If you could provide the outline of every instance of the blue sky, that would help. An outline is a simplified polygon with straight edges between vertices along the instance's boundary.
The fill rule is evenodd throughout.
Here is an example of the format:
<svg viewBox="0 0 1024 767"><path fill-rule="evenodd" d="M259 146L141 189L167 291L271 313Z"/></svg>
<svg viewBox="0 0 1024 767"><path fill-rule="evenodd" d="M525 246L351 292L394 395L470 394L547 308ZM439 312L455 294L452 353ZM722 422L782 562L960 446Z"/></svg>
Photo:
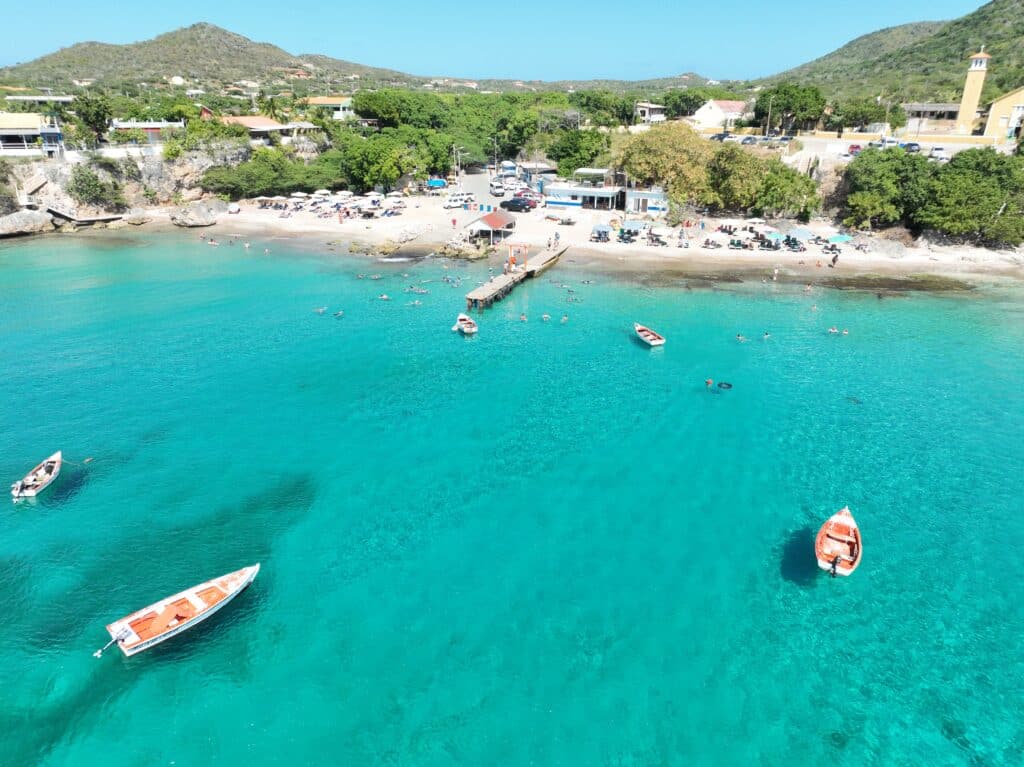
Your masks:
<svg viewBox="0 0 1024 767"><path fill-rule="evenodd" d="M260 41L271 42L293 53L320 53L373 66L383 66L415 74L557 80L601 78L632 79L674 75L689 71L716 78L751 78L775 73L825 54L861 34L910 21L953 19L979 7L978 0L903 0L898 3L865 3L849 9L843 3L802 0L769 3L762 0L711 0L634 5L620 1L557 2L530 0L472 3L412 0L272 3L263 8L259 2L179 0L134 7L113 6L108 9L78 0L49 0L43 18L27 10L4 14L0 66L26 61L83 40L122 43L136 41L200 21L210 22Z"/></svg>

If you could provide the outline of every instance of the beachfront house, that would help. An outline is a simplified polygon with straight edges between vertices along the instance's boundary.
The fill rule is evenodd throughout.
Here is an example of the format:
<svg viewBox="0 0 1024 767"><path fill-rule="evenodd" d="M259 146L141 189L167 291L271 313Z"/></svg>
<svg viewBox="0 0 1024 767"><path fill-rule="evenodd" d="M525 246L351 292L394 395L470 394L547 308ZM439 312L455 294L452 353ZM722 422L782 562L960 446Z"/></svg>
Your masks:
<svg viewBox="0 0 1024 767"><path fill-rule="evenodd" d="M12 103L51 104L71 104L74 100L74 96L70 95L50 95L42 94L40 95L10 95L5 97L5 101Z"/></svg>
<svg viewBox="0 0 1024 767"><path fill-rule="evenodd" d="M337 120L348 120L355 117L355 113L353 107L353 100L351 96L318 96L307 98L308 105L312 108L322 108L329 111L332 119Z"/></svg>
<svg viewBox="0 0 1024 767"><path fill-rule="evenodd" d="M634 107L634 115L635 121L639 124L651 124L663 122L667 120L666 109L664 105L648 102L637 102Z"/></svg>
<svg viewBox="0 0 1024 767"><path fill-rule="evenodd" d="M579 209L608 210L622 209L624 202L624 188L615 182L614 174L608 169L596 168L579 168L568 181L560 181L544 182L540 191L545 195L546 205L550 208L569 210Z"/></svg>
<svg viewBox="0 0 1024 767"><path fill-rule="evenodd" d="M21 157L58 157L63 155L63 134L56 118L44 116L37 113L0 113L0 156Z"/></svg>
<svg viewBox="0 0 1024 767"><path fill-rule="evenodd" d="M161 120L124 120L114 119L111 123L111 131L120 131L139 130L146 134L148 143L155 143L159 142L162 130L184 130L185 126L184 120L173 121Z"/></svg>
<svg viewBox="0 0 1024 767"><path fill-rule="evenodd" d="M241 125L249 131L250 140L253 145L266 145L271 143L273 137L280 139L282 143L289 143L285 139L290 139L292 132L291 128L272 119L261 115L245 115L237 116L227 115L220 118L223 123Z"/></svg>
<svg viewBox="0 0 1024 767"><path fill-rule="evenodd" d="M515 217L503 210L495 210L471 222L466 228L471 237L488 237L491 244L500 239L513 233L516 223Z"/></svg>
<svg viewBox="0 0 1024 767"><path fill-rule="evenodd" d="M697 110L688 120L699 129L731 129L748 111L746 102L737 100L717 100L713 99L708 101Z"/></svg>
<svg viewBox="0 0 1024 767"><path fill-rule="evenodd" d="M645 216L660 218L666 216L669 208L667 192L661 187L654 186L647 188L635 187L625 189L625 212L630 215Z"/></svg>

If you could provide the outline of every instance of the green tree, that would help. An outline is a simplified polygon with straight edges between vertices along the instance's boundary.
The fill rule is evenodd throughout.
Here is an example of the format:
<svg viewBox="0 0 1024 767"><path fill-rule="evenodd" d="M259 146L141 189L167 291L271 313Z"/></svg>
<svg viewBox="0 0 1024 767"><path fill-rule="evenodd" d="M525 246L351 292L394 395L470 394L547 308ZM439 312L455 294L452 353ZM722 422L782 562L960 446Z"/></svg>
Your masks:
<svg viewBox="0 0 1024 767"><path fill-rule="evenodd" d="M715 207L727 210L741 211L751 208L755 203L762 184L763 162L759 157L735 144L723 144L717 148L708 166L708 181L710 192L707 202Z"/></svg>
<svg viewBox="0 0 1024 767"><path fill-rule="evenodd" d="M713 153L712 144L698 135L692 128L681 122L671 122L654 127L650 130L632 137L623 146L616 161L617 166L626 172L633 181L643 185L661 185L667 190L673 202L678 205L704 204L709 196L708 166Z"/></svg>
<svg viewBox="0 0 1024 767"><path fill-rule="evenodd" d="M77 202L105 209L118 210L122 209L127 205L119 184L114 181L104 181L95 171L83 164L74 165L66 191Z"/></svg>
<svg viewBox="0 0 1024 767"><path fill-rule="evenodd" d="M846 167L845 178L848 190L845 223L850 226L865 227L909 222L927 198L929 181L936 168L919 154L909 154L898 148L882 150L872 148L863 151Z"/></svg>
<svg viewBox="0 0 1024 767"><path fill-rule="evenodd" d="M812 127L822 116L826 103L825 98L816 86L791 83L782 83L760 91L758 95L754 110L756 120L765 126L770 110L772 125L780 125L789 130L795 127Z"/></svg>
<svg viewBox="0 0 1024 767"><path fill-rule="evenodd" d="M97 140L103 136L109 125L112 115L112 109L110 101L104 94L96 93L85 93L77 97L74 102L74 111L77 116L93 133Z"/></svg>
<svg viewBox="0 0 1024 767"><path fill-rule="evenodd" d="M589 166L609 145L609 140L607 134L592 130L574 130L563 131L547 150L548 157L558 163L558 171L560 175L568 177L579 168Z"/></svg>
<svg viewBox="0 0 1024 767"><path fill-rule="evenodd" d="M926 189L926 199L913 216L914 223L923 228L933 228L945 233L985 244L1018 245L1024 241L1024 159L1000 154L991 148L965 150L957 154L934 174Z"/></svg>

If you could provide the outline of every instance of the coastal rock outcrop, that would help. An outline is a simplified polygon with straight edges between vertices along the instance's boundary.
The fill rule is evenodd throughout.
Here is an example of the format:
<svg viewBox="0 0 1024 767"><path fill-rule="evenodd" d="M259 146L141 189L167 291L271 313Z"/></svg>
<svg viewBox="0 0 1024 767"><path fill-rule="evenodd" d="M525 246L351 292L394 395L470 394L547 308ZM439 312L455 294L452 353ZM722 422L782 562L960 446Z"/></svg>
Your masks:
<svg viewBox="0 0 1024 767"><path fill-rule="evenodd" d="M181 227L203 227L215 225L218 215L225 212L227 208L227 204L218 199L213 199L195 202L178 210L170 216L171 223Z"/></svg>
<svg viewBox="0 0 1024 767"><path fill-rule="evenodd" d="M138 226L151 222L152 218L145 210L139 209L131 209L123 216L122 221L127 224L134 226Z"/></svg>
<svg viewBox="0 0 1024 767"><path fill-rule="evenodd" d="M52 231L55 227L51 215L43 211L24 210L0 217L0 237L33 234Z"/></svg>

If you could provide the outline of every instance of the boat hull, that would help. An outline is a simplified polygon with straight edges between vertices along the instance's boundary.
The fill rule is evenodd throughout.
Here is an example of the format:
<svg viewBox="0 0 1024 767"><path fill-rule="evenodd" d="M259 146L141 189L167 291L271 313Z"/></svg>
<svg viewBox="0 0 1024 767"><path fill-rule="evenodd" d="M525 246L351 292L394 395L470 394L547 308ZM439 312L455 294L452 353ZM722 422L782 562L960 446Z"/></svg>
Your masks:
<svg viewBox="0 0 1024 767"><path fill-rule="evenodd" d="M141 653L190 629L214 615L231 602L251 585L259 571L261 565L257 564L238 571L206 582L147 607L107 626L107 631L127 657ZM132 643L117 639L126 629L133 632L131 628L132 623L155 611L161 604L165 610L174 602L194 596L236 575L240 576L230 590L226 591L224 596L215 603L199 611L191 618L165 630L154 636Z"/></svg>
<svg viewBox="0 0 1024 767"><path fill-rule="evenodd" d="M665 344L665 339L659 334L649 328L638 323L634 323L634 330L638 338L644 343L650 347L657 347Z"/></svg>
<svg viewBox="0 0 1024 767"><path fill-rule="evenodd" d="M464 335L473 335L477 333L478 329L477 323L465 314L459 314L456 323L451 330L458 331Z"/></svg>
<svg viewBox="0 0 1024 767"><path fill-rule="evenodd" d="M815 539L815 553L819 568L836 576L849 576L856 570L862 559L863 548L858 526L848 509L844 508L832 516L822 525Z"/></svg>
<svg viewBox="0 0 1024 767"><path fill-rule="evenodd" d="M62 466L62 451L58 451L39 464L20 481L12 485L12 496L15 500L21 498L32 498L36 497L49 487L59 476ZM28 485L32 477L52 463L54 468L41 482Z"/></svg>

